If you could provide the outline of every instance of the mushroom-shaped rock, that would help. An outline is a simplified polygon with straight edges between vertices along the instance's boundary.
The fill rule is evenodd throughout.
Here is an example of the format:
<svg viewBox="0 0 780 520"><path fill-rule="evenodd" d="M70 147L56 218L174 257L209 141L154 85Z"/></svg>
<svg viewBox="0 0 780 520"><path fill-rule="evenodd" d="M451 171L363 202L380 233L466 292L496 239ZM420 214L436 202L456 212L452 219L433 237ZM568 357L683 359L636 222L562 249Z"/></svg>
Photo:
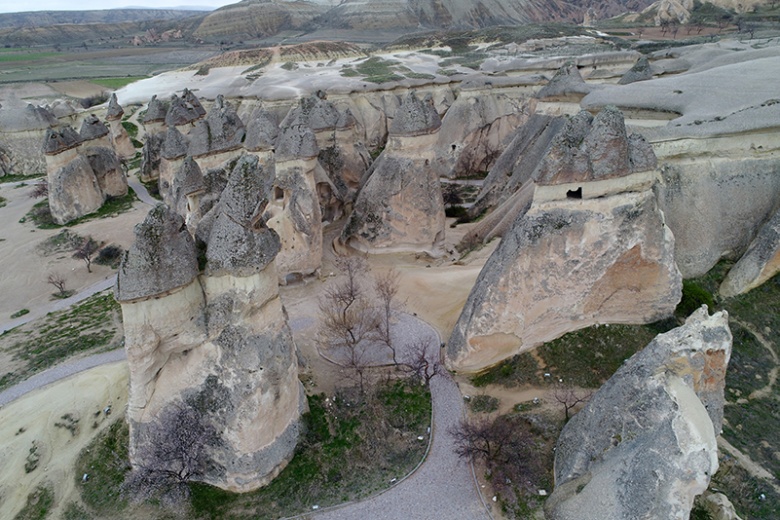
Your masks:
<svg viewBox="0 0 780 520"><path fill-rule="evenodd" d="M189 134L190 140L190 155L196 158L200 157L238 149L242 146L245 134L245 126L231 105L220 95L209 113L204 120L199 121Z"/></svg>
<svg viewBox="0 0 780 520"><path fill-rule="evenodd" d="M70 149L77 147L81 143L81 139L78 133L70 126L66 126L58 130L52 129L47 130L43 145L43 154L50 156L56 155Z"/></svg>
<svg viewBox="0 0 780 520"><path fill-rule="evenodd" d="M269 179L273 177L272 172L266 172L256 156L246 155L240 158L231 173L218 205L216 218L210 231L206 253L208 276L218 276L224 274L232 274L238 276L248 276L263 270L267 265L273 261L280 248L280 242L277 234L266 226L262 216L268 201Z"/></svg>
<svg viewBox="0 0 780 520"><path fill-rule="evenodd" d="M77 113L75 109L68 101L57 100L49 107L47 107L48 111L57 119L66 118Z"/></svg>
<svg viewBox="0 0 780 520"><path fill-rule="evenodd" d="M111 121L120 120L124 114L124 109L118 102L116 94L112 92L107 109L106 116L106 120Z"/></svg>
<svg viewBox="0 0 780 520"><path fill-rule="evenodd" d="M161 152L161 157L167 160L173 160L181 158L188 154L189 143L186 137L174 126L169 126L167 130Z"/></svg>
<svg viewBox="0 0 780 520"><path fill-rule="evenodd" d="M336 128L339 130L347 130L353 128L357 126L357 121L351 110L348 108L341 112L336 124Z"/></svg>
<svg viewBox="0 0 780 520"><path fill-rule="evenodd" d="M580 98L589 93L591 89L583 79L576 64L572 62L566 62L556 73L553 77L535 96L540 99L549 99L553 98L560 99L567 99L573 97Z"/></svg>
<svg viewBox="0 0 780 520"><path fill-rule="evenodd" d="M142 122L145 124L159 122L163 122L167 114L167 108L163 102L158 99L156 95L154 95L148 104L146 113L143 118Z"/></svg>
<svg viewBox="0 0 780 520"><path fill-rule="evenodd" d="M178 186L181 194L185 197L205 190L206 186L202 172L196 161L188 155L185 159L175 177L175 182Z"/></svg>
<svg viewBox="0 0 780 520"><path fill-rule="evenodd" d="M410 137L429 134L436 132L441 126L441 119L430 98L419 99L414 92L410 92L396 111L392 122L389 129L390 135Z"/></svg>
<svg viewBox="0 0 780 520"><path fill-rule="evenodd" d="M272 113L260 107L253 111L246 126L246 138L244 142L244 146L246 150L253 152L269 151L274 149L274 145L278 136L279 130L276 119Z"/></svg>
<svg viewBox="0 0 780 520"><path fill-rule="evenodd" d="M630 358L565 426L557 442L554 467L555 490L545 504L545 517L554 520L615 520L631 518L689 519L695 496L705 491L718 466L716 437L720 434L723 414L725 377L731 351L732 338L725 311L708 316L705 307L698 310L681 326L657 337L644 349Z"/></svg>
<svg viewBox="0 0 780 520"><path fill-rule="evenodd" d="M91 113L82 123L79 133L82 142L90 141L101 138L109 134L109 128L95 115Z"/></svg>
<svg viewBox="0 0 780 520"><path fill-rule="evenodd" d="M643 81L651 79L653 76L653 71L646 56L641 56L637 62L622 76L618 82L621 86L639 81Z"/></svg>
<svg viewBox="0 0 780 520"><path fill-rule="evenodd" d="M282 128L278 137L275 150L275 154L277 162L297 159L302 158L310 158L317 157L319 150L315 134L313 130L308 126L304 125L295 125Z"/></svg>
<svg viewBox="0 0 780 520"><path fill-rule="evenodd" d="M194 240L188 231L181 217L163 204L158 204L148 214L144 221L135 226L135 241L123 259L119 269L115 289L115 296L118 301L123 302L153 297L189 284L198 276L197 253Z"/></svg>

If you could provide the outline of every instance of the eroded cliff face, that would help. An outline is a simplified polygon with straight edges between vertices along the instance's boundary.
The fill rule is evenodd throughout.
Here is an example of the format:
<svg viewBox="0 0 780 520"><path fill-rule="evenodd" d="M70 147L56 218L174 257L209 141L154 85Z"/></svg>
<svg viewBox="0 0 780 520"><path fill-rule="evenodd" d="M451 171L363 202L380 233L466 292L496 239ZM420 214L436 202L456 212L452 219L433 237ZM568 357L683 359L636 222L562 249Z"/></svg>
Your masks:
<svg viewBox="0 0 780 520"><path fill-rule="evenodd" d="M565 426L557 443L555 459L555 490L545 505L546 516L552 520L614 520L630 518L658 518L688 520L695 496L705 491L718 466L716 437L720 434L723 416L725 376L731 352L732 339L725 311L709 316L704 306L691 315L683 326L658 336L644 349L630 358Z"/></svg>
<svg viewBox="0 0 780 520"><path fill-rule="evenodd" d="M671 314L681 297L681 277L674 261L674 236L667 226L652 189L657 181L654 162L641 153L647 151L646 142L628 138L620 111L610 108L593 117L585 112L571 119L551 141L526 185L533 186L531 204L518 215L480 273L448 342L445 361L452 370L477 371L571 331L597 323L649 323Z"/></svg>
<svg viewBox="0 0 780 520"><path fill-rule="evenodd" d="M205 460L202 481L233 491L248 491L266 484L291 460L298 436L305 397L297 375L297 356L280 298L274 259L279 250L279 238L261 219L269 189L257 157L245 156L238 160L215 208L205 248L205 273L198 269L198 250L181 216L163 205L157 206L136 229L136 241L120 265L115 297L122 305L131 382L128 411L131 461L136 467L156 463L148 440L160 428L176 428L175 424L161 424L175 408L194 408L200 421L219 434L206 446L194 447Z"/></svg>

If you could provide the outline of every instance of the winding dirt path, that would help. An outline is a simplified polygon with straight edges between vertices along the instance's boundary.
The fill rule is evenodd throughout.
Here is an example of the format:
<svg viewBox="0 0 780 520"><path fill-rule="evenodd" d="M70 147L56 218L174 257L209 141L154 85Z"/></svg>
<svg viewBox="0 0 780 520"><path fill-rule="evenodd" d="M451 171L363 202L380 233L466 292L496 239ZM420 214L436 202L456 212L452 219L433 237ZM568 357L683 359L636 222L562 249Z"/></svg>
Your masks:
<svg viewBox="0 0 780 520"><path fill-rule="evenodd" d="M752 334L756 339L770 354L773 359L775 366L771 368L768 374L768 381L765 386L752 392L747 399L753 399L762 398L770 396L777 381L778 373L780 366L780 359L771 341L767 340L752 324L731 317L732 320Z"/></svg>

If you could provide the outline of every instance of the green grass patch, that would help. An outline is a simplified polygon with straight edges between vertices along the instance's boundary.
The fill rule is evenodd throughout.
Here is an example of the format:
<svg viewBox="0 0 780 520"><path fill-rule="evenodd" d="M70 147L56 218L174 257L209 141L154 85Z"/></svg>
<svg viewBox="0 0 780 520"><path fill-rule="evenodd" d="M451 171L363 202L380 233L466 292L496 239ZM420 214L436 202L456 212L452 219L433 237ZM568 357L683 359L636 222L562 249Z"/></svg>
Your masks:
<svg viewBox="0 0 780 520"><path fill-rule="evenodd" d="M1 208L5 207L7 203L7 199L3 198L5 197L0 196L0 208Z"/></svg>
<svg viewBox="0 0 780 520"><path fill-rule="evenodd" d="M14 520L44 520L47 516L52 507L54 500L54 495L51 489L45 486L39 486L28 495L26 503L24 507L14 518Z"/></svg>
<svg viewBox="0 0 780 520"><path fill-rule="evenodd" d="M10 315L11 319L15 319L25 315L29 314L29 309L24 308L18 311L17 311Z"/></svg>
<svg viewBox="0 0 780 520"><path fill-rule="evenodd" d="M146 76L127 76L125 77L112 77L92 79L89 82L114 90L119 89L131 83L149 78Z"/></svg>
<svg viewBox="0 0 780 520"><path fill-rule="evenodd" d="M0 64L4 63L17 62L37 61L58 56L59 56L59 53L53 52L21 52L17 53L0 53Z"/></svg>
<svg viewBox="0 0 780 520"><path fill-rule="evenodd" d="M542 380L540 373L540 368L536 360L532 354L527 352L518 355L472 377L471 381L474 386L479 387L495 384L511 387L533 384L540 384Z"/></svg>
<svg viewBox="0 0 780 520"><path fill-rule="evenodd" d="M14 371L5 373L0 380L0 389L4 388L65 360L74 355L85 353L96 353L118 347L121 341L118 324L121 319L120 308L109 291L91 297L65 310L56 312L14 329L13 333L0 336L0 349L10 354L18 368Z"/></svg>
<svg viewBox="0 0 780 520"><path fill-rule="evenodd" d="M123 127L128 134L131 139L137 140L138 132L138 126L130 121L122 121L121 123Z"/></svg>
<svg viewBox="0 0 780 520"><path fill-rule="evenodd" d="M469 407L473 412L480 413L491 413L497 411L501 401L495 397L487 395L475 395L469 401Z"/></svg>
<svg viewBox="0 0 780 520"><path fill-rule="evenodd" d="M114 423L101 432L89 446L81 452L76 462L75 475L77 486L81 493L81 498L85 506L98 515L114 516L127 508L127 501L121 497L120 488L127 472L130 468L128 451L129 441L129 431L126 421L117 418ZM89 474L89 480L82 484L81 479L84 473Z"/></svg>
<svg viewBox="0 0 780 520"><path fill-rule="evenodd" d="M49 206L48 200L44 200L35 204L25 217L20 220L21 223L31 220L39 229L56 229L75 226L96 219L114 217L131 209L134 203L138 199L132 188L128 188L128 194L122 197L113 197L107 198L105 203L96 211L69 222L63 225L57 224L53 219Z"/></svg>
<svg viewBox="0 0 780 520"><path fill-rule="evenodd" d="M22 175L16 174L12 174L10 175L5 175L0 177L0 184L15 182L26 181L33 181L42 178L43 174Z"/></svg>

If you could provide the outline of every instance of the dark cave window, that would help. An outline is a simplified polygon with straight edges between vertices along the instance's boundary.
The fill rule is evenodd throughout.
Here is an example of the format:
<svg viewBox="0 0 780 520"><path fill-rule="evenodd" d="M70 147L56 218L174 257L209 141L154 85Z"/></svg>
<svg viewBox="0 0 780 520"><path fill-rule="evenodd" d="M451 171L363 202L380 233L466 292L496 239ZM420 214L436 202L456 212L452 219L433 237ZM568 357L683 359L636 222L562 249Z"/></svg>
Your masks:
<svg viewBox="0 0 780 520"><path fill-rule="evenodd" d="M582 187L580 187L574 190L568 190L566 194L567 198L574 199L582 199Z"/></svg>

